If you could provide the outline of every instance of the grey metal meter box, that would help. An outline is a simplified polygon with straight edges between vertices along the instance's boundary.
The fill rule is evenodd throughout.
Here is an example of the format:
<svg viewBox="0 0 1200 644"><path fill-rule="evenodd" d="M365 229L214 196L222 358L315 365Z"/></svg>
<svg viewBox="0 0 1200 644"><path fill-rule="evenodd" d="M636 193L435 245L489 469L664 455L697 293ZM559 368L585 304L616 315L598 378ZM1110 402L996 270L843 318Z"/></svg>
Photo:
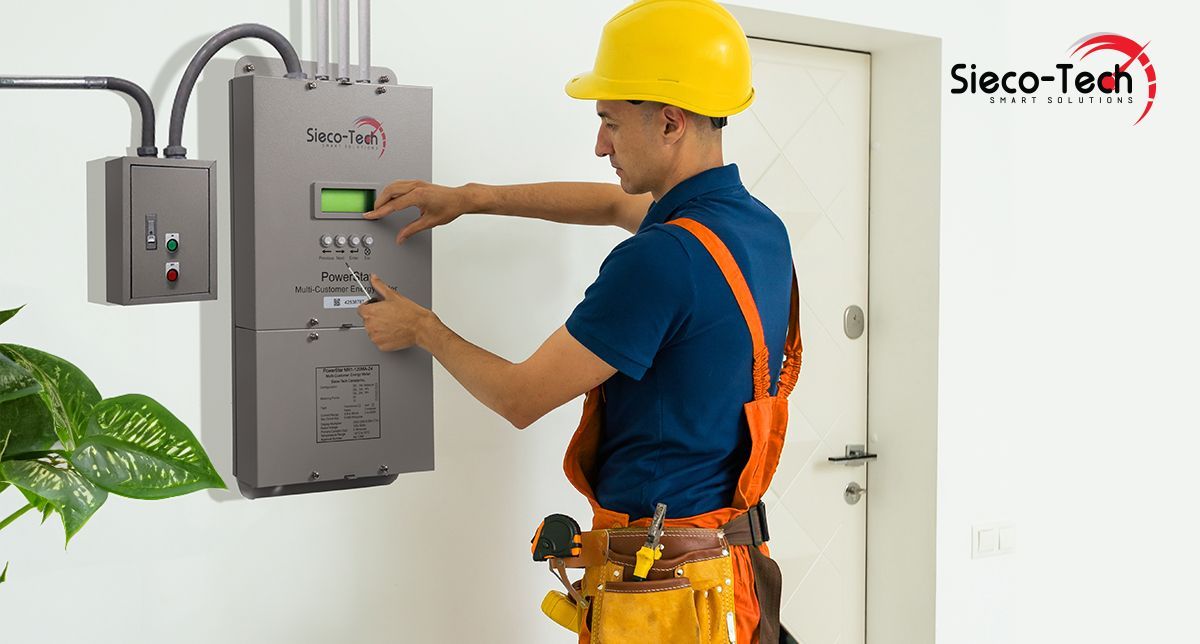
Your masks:
<svg viewBox="0 0 1200 644"><path fill-rule="evenodd" d="M106 236L105 240L106 300L121 305L215 299L217 292L216 265L216 170L214 161L136 157L118 157L105 162Z"/></svg>
<svg viewBox="0 0 1200 644"><path fill-rule="evenodd" d="M362 219L382 187L397 179L432 179L432 89L391 84L393 71L372 67L371 82L352 83L284 78L280 61L248 56L237 62L237 76L230 81L234 386L234 470L244 496L255 497L388 484L400 473L433 470L432 357L418 348L383 353L368 338L356 308L366 300L346 264L366 283L373 272L405 296L426 307L431 305L431 235L419 235L398 246L394 240L401 228L418 216L414 208L374 221Z"/></svg>

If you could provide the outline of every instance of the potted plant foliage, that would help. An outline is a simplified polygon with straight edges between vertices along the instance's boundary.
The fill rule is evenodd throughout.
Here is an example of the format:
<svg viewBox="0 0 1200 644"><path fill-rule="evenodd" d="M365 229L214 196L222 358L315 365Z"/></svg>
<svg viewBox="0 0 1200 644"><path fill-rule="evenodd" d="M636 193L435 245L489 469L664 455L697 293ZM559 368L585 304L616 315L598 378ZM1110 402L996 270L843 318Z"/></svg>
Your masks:
<svg viewBox="0 0 1200 644"><path fill-rule="evenodd" d="M90 379L69 361L36 349L14 344L0 344L0 494L21 494L27 503L0 521L0 531L25 514L35 510L44 520L57 513L63 522L67 544L105 502L109 494L144 500L169 498L208 488L226 488L201 445L188 427L152 398L137 393L103 399ZM20 308L0 311L0 325L14 316ZM0 574L0 584L5 580L7 562Z"/></svg>

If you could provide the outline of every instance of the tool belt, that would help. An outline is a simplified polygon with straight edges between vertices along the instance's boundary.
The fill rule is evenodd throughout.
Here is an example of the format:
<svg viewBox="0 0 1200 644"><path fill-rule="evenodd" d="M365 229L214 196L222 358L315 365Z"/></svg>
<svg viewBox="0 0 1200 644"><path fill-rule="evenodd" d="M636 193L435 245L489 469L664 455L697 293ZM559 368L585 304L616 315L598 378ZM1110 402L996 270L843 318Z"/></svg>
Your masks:
<svg viewBox="0 0 1200 644"><path fill-rule="evenodd" d="M633 578L636 554L646 540L646 527L616 528L582 532L580 556L550 559L550 566L568 591L569 597L553 591L543 603L543 610L555 620L593 644L674 643L732 644L736 642L733 560L730 553L731 546L748 546L760 610L760 643L779 642L779 604L782 580L777 564L757 548L769 538L764 506L761 502L719 528L665 527L659 542L661 557L654 562L644 582ZM571 584L565 568L584 568L584 578Z"/></svg>

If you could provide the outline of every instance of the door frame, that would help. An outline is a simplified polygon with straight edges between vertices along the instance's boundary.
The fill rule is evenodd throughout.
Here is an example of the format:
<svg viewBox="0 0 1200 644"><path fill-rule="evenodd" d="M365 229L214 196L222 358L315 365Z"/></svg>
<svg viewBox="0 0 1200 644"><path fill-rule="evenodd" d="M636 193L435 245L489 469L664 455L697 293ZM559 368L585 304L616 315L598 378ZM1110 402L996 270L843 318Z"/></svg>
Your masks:
<svg viewBox="0 0 1200 644"><path fill-rule="evenodd" d="M869 644L935 643L938 372L941 81L941 38L727 4L749 37L868 53L870 57L870 137L868 249L868 324L867 429L868 451L880 454L868 467L865 641Z"/></svg>

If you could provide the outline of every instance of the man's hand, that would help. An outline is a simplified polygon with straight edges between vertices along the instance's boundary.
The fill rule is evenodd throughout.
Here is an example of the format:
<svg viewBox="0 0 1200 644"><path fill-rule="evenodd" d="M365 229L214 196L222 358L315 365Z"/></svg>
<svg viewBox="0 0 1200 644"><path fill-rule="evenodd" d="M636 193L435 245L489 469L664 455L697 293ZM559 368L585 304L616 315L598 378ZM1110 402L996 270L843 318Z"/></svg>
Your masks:
<svg viewBox="0 0 1200 644"><path fill-rule="evenodd" d="M511 363L464 340L440 322L433 312L418 305L389 287L373 274L370 282L383 301L357 307L370 340L383 352L418 346L428 351L476 398L511 422L517 429L523 429L547 413L610 378L616 371L571 336L564 325L552 334L531 357L518 364Z"/></svg>
<svg viewBox="0 0 1200 644"><path fill-rule="evenodd" d="M416 344L418 333L426 322L433 317L433 313L390 288L377 276L373 274L370 278L371 283L383 301L370 304L363 303L356 309L364 322L364 326L371 341L382 351L392 351L408 348Z"/></svg>
<svg viewBox="0 0 1200 644"><path fill-rule="evenodd" d="M450 223L472 208L468 187L453 188L416 180L400 180L389 184L377 197L372 211L364 213L363 217L372 220L381 218L391 213L415 206L419 211L419 217L403 228L397 236L396 243L401 243L406 239L416 233L440 225Z"/></svg>

